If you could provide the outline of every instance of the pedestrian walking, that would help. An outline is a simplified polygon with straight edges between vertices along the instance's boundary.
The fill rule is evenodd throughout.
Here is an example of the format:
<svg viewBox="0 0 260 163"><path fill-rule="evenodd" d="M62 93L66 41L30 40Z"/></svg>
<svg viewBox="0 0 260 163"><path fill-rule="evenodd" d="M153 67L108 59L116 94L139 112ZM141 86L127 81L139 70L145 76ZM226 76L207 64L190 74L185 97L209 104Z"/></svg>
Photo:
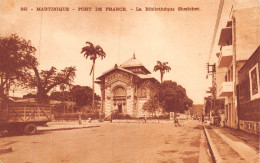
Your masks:
<svg viewBox="0 0 260 163"><path fill-rule="evenodd" d="M175 125L176 127L181 126L179 122L179 115L177 115L174 120Z"/></svg>

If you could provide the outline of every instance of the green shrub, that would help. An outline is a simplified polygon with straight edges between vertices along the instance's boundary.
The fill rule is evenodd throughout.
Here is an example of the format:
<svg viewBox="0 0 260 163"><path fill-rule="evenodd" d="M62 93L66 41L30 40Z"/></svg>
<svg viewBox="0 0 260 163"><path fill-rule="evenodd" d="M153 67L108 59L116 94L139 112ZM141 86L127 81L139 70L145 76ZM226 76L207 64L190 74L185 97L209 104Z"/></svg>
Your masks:
<svg viewBox="0 0 260 163"><path fill-rule="evenodd" d="M68 113L64 114L60 113L58 113L54 115L54 118L57 120L78 120L79 118L79 114L77 113ZM85 113L81 114L81 119L84 120L88 120L88 118L91 118L92 120L97 119L99 119L99 113L97 112L93 113ZM106 116L103 114L101 114L101 118L103 118Z"/></svg>
<svg viewBox="0 0 260 163"><path fill-rule="evenodd" d="M160 116L159 115L159 119L169 119L169 114L165 114Z"/></svg>
<svg viewBox="0 0 260 163"><path fill-rule="evenodd" d="M120 113L114 113L112 117L114 118L112 119L124 119L124 114Z"/></svg>
<svg viewBox="0 0 260 163"><path fill-rule="evenodd" d="M131 119L131 116L128 114L126 114L124 118L127 119Z"/></svg>

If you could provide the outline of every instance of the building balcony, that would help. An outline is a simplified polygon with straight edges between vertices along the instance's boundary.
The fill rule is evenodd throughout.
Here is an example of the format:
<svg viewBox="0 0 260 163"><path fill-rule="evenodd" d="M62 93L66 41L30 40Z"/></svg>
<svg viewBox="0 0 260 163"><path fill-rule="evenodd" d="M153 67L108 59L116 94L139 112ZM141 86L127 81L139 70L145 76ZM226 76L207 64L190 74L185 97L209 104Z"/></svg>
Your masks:
<svg viewBox="0 0 260 163"><path fill-rule="evenodd" d="M227 45L229 46L222 46L221 52L217 55L219 59L218 60L218 68L228 67L231 64L233 55L233 50L232 45Z"/></svg>
<svg viewBox="0 0 260 163"><path fill-rule="evenodd" d="M218 87L217 96L219 97L223 97L232 95L233 91L233 82L225 82L221 83L221 84L219 88Z"/></svg>
<svg viewBox="0 0 260 163"><path fill-rule="evenodd" d="M232 27L225 27L227 28L222 28L221 31L219 39L218 45L223 46L227 45L227 44L231 42L229 41L232 41ZM232 42L230 43L232 44Z"/></svg>

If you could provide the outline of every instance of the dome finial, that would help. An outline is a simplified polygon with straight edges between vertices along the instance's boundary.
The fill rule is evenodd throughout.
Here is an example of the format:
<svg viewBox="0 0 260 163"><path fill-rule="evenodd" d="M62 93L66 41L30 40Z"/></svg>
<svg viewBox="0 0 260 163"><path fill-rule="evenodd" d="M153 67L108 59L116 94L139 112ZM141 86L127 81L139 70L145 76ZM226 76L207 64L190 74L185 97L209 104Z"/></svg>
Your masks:
<svg viewBox="0 0 260 163"><path fill-rule="evenodd" d="M133 54L133 58L131 59L136 59L135 54L134 52Z"/></svg>

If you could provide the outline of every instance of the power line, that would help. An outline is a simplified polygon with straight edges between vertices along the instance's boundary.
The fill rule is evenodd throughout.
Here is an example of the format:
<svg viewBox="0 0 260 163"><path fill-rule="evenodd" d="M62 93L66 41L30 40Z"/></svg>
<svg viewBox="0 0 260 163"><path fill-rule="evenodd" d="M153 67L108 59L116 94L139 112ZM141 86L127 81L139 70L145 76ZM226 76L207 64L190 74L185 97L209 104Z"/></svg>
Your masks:
<svg viewBox="0 0 260 163"><path fill-rule="evenodd" d="M213 35L213 36L210 49L208 57L208 63L210 59L211 58L211 54L213 50L213 48L215 41L218 28L219 24L222 11L224 2L224 0L220 0L218 11L217 17L214 30Z"/></svg>

